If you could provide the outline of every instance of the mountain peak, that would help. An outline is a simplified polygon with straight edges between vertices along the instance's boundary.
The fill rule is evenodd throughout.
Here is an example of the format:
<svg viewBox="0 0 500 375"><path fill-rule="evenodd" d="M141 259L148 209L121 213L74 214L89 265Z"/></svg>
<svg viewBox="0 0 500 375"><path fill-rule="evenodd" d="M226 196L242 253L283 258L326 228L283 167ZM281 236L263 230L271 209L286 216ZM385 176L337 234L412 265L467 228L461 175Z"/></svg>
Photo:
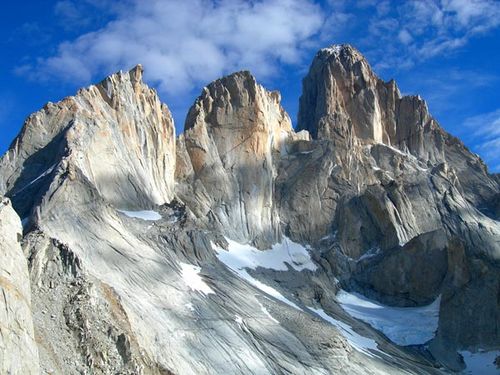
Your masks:
<svg viewBox="0 0 500 375"><path fill-rule="evenodd" d="M137 83L142 82L143 75L143 71L144 71L143 67L141 64L137 64L136 66L132 68L129 72L130 78L133 83Z"/></svg>
<svg viewBox="0 0 500 375"><path fill-rule="evenodd" d="M70 96L55 104L49 103L40 111L28 117L19 136L5 157L0 160L0 169L5 167L11 174L8 179L0 180L0 188L12 197L13 205L19 213L27 216L34 202L46 193L51 175L56 173L58 165L71 165L71 169L80 170L103 197L114 204L125 206L162 204L171 200L173 195L173 174L169 167L175 163L173 150L175 129L171 115L167 107L161 103L156 92L142 82L143 67L139 64L129 71L120 71L109 76L99 83L79 90L75 96ZM104 165L108 163L115 166L112 176ZM37 156L26 159L32 152ZM141 171L146 164L146 171Z"/></svg>
<svg viewBox="0 0 500 375"><path fill-rule="evenodd" d="M333 55L339 57L345 57L349 56L364 59L364 56L353 46L349 44L334 44L330 46L323 48L318 51L318 54L329 55L329 56Z"/></svg>
<svg viewBox="0 0 500 375"><path fill-rule="evenodd" d="M237 89L240 91L248 90L257 86L258 84L255 77L247 70L240 71L234 72L218 79L210 83L207 87L208 90L214 89L217 87L224 87L229 90L233 95L236 94L233 89ZM253 88L252 91L256 91Z"/></svg>
<svg viewBox="0 0 500 375"><path fill-rule="evenodd" d="M350 132L362 143L383 143L404 149L407 145L402 143L406 142L409 135L414 134L420 129L438 127L429 113L424 101L419 97L401 97L398 87L394 81L385 82L376 75L363 55L355 48L347 44L342 44L320 49L312 62L308 75L303 79L303 92L300 100L299 117L299 128L309 130L313 137L328 138L337 131ZM429 154L425 151L414 150L416 154Z"/></svg>

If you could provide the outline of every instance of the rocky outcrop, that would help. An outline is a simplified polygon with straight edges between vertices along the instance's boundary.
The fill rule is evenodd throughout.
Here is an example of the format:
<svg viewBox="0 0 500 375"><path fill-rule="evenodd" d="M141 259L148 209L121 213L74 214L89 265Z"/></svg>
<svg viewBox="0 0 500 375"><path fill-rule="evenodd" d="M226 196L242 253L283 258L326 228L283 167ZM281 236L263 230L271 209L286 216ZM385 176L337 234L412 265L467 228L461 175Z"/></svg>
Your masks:
<svg viewBox="0 0 500 375"><path fill-rule="evenodd" d="M27 263L21 248L20 242L23 233L21 221L13 209L9 200L5 198L0 198L0 290L2 297L0 301L0 374L39 374L38 352L33 327L31 295Z"/></svg>
<svg viewBox="0 0 500 375"><path fill-rule="evenodd" d="M113 173L115 158L108 154L111 180L103 187L91 172L85 154L97 152L99 141L93 129L108 129L114 136L103 139L110 151L122 148L123 157L131 157L143 143L122 143L129 133L119 122L96 116L94 125L82 129L77 139L68 135L79 131L70 124L67 131L49 142L51 152L38 153L29 147L36 129L43 130L43 124L30 122L0 165L1 174L6 187L13 185L33 166L42 169L44 157L59 149L59 163L25 189L8 191L16 200L16 207L28 215L24 239L24 252L28 255L35 312L34 320L40 351L42 371L60 373L188 374L237 373L297 373L326 374L332 369L341 369L340 373L363 373L367 363L374 373L387 373L398 367L391 361L377 361L367 354L359 353L341 336L336 328L301 310L287 306L236 276L217 260L212 244L223 240L215 223L207 220L196 211L196 202L183 195L187 204L174 200L167 204L156 205L169 197L156 201L148 186L171 186L168 178L149 175L153 180L142 186L124 182ZM264 113L237 106L238 101L247 97L242 87L232 96L237 115L248 114L248 126L258 119L258 135L240 149L252 157L255 152L268 169L259 177L257 165L253 166L255 182L272 184L275 158L288 150L274 139L284 130L293 138L287 117L278 105L278 97L265 91L247 73L234 76L245 85L253 82L255 91L248 85L247 104L263 105ZM207 184L192 148L198 135L188 142L182 137L178 141L179 162L175 171L180 185L203 180ZM175 155L173 131L166 139L158 138L158 151L172 148L172 152L149 159L139 152L136 170L131 171L127 165L118 167L119 176L127 175L133 182L137 176L148 176L150 163L159 164ZM127 83L135 72L112 75L112 81L124 79L123 98L115 98L118 103L128 102L126 108L119 105L112 111L118 119L130 112L142 120L144 103L128 99L131 85ZM250 181L242 172L234 179L218 151L206 150L217 157L222 169L217 177L226 177L240 189L248 191ZM250 198L242 201L252 209L240 211L253 219L252 212L272 210L259 203L261 196L255 192ZM132 217L124 209L155 209L160 218L154 222ZM222 132L213 138L199 138L222 146L222 137L234 143L240 135L226 137ZM225 234L234 235L241 221L230 212L231 225ZM143 122L145 133L152 136L161 122ZM239 155L227 156L238 167L244 168L246 159ZM421 356L388 345L394 350L421 361ZM273 188L263 185L263 196L272 201ZM209 194L207 204L212 205L213 190L224 187L207 185ZM47 124L58 124L56 112L47 118ZM206 294L196 289L204 282L212 293ZM402 359L399 366L412 367L410 360ZM270 233L263 233L260 241L269 241ZM67 100L82 101L81 93ZM234 124L228 124L226 131L232 132ZM102 100L97 97L91 104L95 106ZM250 236L253 232L246 231L240 237ZM250 228L259 228L249 220ZM63 101L54 107L64 107ZM83 161L73 155L84 156Z"/></svg>
<svg viewBox="0 0 500 375"><path fill-rule="evenodd" d="M372 144L383 143L414 156L428 167L445 162L455 170L468 197L476 207L483 209L490 206L497 193L498 185L488 174L486 167L478 156L468 151L461 141L445 132L431 115L424 100L419 96L402 96L394 80L386 82L377 77L362 54L350 45L336 45L319 51L312 62L309 72L303 81L303 91L300 100L298 123L299 129L307 129L314 138L331 140L337 143Z"/></svg>
<svg viewBox="0 0 500 375"><path fill-rule="evenodd" d="M191 188L184 192L180 192L182 198L197 216L202 218L207 217L209 227L217 229L240 241L251 241L262 247L271 245L281 239L281 230L277 208L274 197L274 182L280 157L287 154L290 143L298 137L307 138L307 134L296 135L292 128L290 119L280 104L280 93L268 91L258 84L249 72L244 71L227 76L208 85L189 112L187 117L178 160L179 167L185 169L184 165L189 164L190 173L186 182Z"/></svg>
<svg viewBox="0 0 500 375"><path fill-rule="evenodd" d="M346 286L389 304L408 306L426 304L442 294L438 334L431 346L436 355L446 357L443 352L461 348L494 347L499 339L500 306L498 300L499 243L500 225L494 220L499 186L495 177L488 174L485 165L457 139L445 132L430 114L424 101L418 96L402 97L394 81L384 82L375 75L362 55L351 46L343 45L323 49L318 52L303 83L303 93L300 101L299 128L310 131L316 145L312 154L301 158L314 168L314 182L310 171L301 171L299 162L284 164L280 181L285 211L292 213L289 226L298 240L318 243L334 271ZM293 217L310 217L309 209L321 201L323 214L314 216L315 226L294 223ZM460 369L455 360L447 363L451 368ZM479 310L485 313L480 317L472 315ZM308 191L307 195L295 191Z"/></svg>
<svg viewBox="0 0 500 375"><path fill-rule="evenodd" d="M121 208L137 208L166 203L173 198L175 158L174 124L168 108L160 102L156 92L142 83L142 68L140 64L129 72L122 72L112 75L98 84L79 91L76 96L66 98L57 104L49 103L41 110L28 117L21 132L7 153L0 161L1 176L0 181L0 190L12 199L15 208L23 218L29 216L30 210L37 206L49 188L49 184L56 175L65 173L72 179L79 173L94 186L107 201Z"/></svg>

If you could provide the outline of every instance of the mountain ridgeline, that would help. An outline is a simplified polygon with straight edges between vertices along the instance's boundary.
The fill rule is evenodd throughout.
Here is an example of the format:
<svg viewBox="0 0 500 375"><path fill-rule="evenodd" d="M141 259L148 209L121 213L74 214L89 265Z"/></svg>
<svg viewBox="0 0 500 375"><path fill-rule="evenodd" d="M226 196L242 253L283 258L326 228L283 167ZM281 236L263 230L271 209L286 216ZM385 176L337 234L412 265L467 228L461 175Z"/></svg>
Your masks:
<svg viewBox="0 0 500 375"><path fill-rule="evenodd" d="M385 374L389 373L436 374L470 370L467 358L489 352L485 368L497 372L500 358L500 178L489 173L481 159L438 125L420 96L402 96L395 82L380 80L360 52L348 45L337 45L318 51L304 80L296 131L280 103L280 93L264 89L247 70L211 82L202 92L188 112L183 133L176 138L172 116L155 91L143 83L141 65L128 72L120 72L57 103L50 103L29 117L7 153L0 160L0 222L1 288L7 314L0 338L0 373L110 374ZM401 328L404 341L373 320L355 317L343 303L346 295L366 299L402 315L435 305L435 327L425 339L410 341L411 321Z"/></svg>

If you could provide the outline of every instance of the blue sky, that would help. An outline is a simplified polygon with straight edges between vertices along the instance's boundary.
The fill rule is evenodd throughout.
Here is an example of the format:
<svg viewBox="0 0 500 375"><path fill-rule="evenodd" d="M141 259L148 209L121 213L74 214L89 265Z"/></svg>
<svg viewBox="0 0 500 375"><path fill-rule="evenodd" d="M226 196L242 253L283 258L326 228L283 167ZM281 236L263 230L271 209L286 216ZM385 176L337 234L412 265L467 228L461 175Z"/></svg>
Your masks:
<svg viewBox="0 0 500 375"><path fill-rule="evenodd" d="M295 122L302 79L317 49L336 43L351 43L365 54L379 76L386 80L395 78L403 94L419 94L426 99L433 114L444 128L461 139L487 162L491 171L500 172L500 10L500 0L421 0L407 1L339 0L335 1L291 0L244 1L240 0L75 0L33 1L3 3L0 26L2 50L0 88L0 153L4 152L21 127L25 118L49 101L55 102L120 69L125 70L140 62L145 67L145 81L156 88L173 113L178 133L182 131L185 115L204 85L225 74L248 68L265 87L281 91L284 106Z"/></svg>

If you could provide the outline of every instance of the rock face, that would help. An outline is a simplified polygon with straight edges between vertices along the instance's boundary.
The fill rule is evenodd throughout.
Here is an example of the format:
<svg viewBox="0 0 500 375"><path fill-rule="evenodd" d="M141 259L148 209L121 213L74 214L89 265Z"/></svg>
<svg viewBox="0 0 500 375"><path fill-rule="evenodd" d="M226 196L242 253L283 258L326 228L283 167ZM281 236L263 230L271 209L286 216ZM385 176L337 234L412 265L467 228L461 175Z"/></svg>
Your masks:
<svg viewBox="0 0 500 375"><path fill-rule="evenodd" d="M207 217L209 226L218 229L234 238L243 242L251 241L262 247L268 246L278 241L282 237L277 207L274 196L274 180L277 173L277 164L280 157L287 154L290 143L300 137L307 139L307 133L296 135L292 128L290 119L280 104L280 93L268 91L256 83L255 78L247 71L236 73L216 81L207 86L188 113L184 135L185 153L180 158L179 165L187 161L191 173L187 176L190 189L182 194L182 198L198 217Z"/></svg>
<svg viewBox="0 0 500 375"><path fill-rule="evenodd" d="M299 129L307 129L314 138L332 140L336 143L386 144L413 155L427 166L432 166L444 162L448 163L459 176L463 188L476 207L485 207L490 206L498 191L498 186L487 173L485 165L478 156L469 152L459 140L445 132L431 115L424 100L418 96L401 96L395 81L384 82L375 75L365 58L355 49L348 45L337 45L319 51L315 57L308 74L304 79L298 119Z"/></svg>
<svg viewBox="0 0 500 375"><path fill-rule="evenodd" d="M29 261L33 316L42 371L59 373L188 374L279 374L283 373L326 374L402 373L430 374L463 369L459 350L496 349L500 340L500 225L498 221L499 178L489 175L481 160L438 126L420 97L401 97L395 83L379 80L361 54L350 46L335 46L318 52L304 81L297 134L280 103L279 93L265 90L249 72L238 72L208 84L189 111L184 133L175 140L173 121L167 108L142 81L142 67L114 75L30 116L7 154L0 159L0 192L11 198L15 209L24 219L23 249ZM351 317L335 300L338 289L347 289L395 307L417 307L440 301L439 324L434 339L416 347L398 346L371 326ZM278 246L290 262L280 263L272 246ZM22 230L17 226L5 231L11 237ZM294 250L299 243L305 246L298 257ZM254 266L247 268L235 267L243 261ZM262 256L268 265L255 261Z"/></svg>
<svg viewBox="0 0 500 375"><path fill-rule="evenodd" d="M8 199L0 197L0 289L2 296L0 300L0 372L4 374L39 374L38 350L33 328L31 296L27 263L19 242L22 237L22 230L21 221L13 209Z"/></svg>
<svg viewBox="0 0 500 375"><path fill-rule="evenodd" d="M323 189L306 189L315 193L305 197L289 190L290 181L283 177L284 195L293 203L300 197L300 204L287 204L294 216L309 216L309 207L317 202L329 202L321 207L328 211L314 227L323 230L306 229L307 241L319 241L329 227L336 237L324 246L331 248L330 262L344 277L344 281L353 288L391 304L418 305L430 302L442 293L441 318L434 348L450 345L454 347L495 346L499 340L498 333L500 316L497 296L500 291L498 281L500 253L499 241L500 228L495 206L499 188L498 181L488 173L479 157L469 152L461 142L444 131L431 116L424 101L419 97L402 97L394 81L384 82L375 75L362 55L352 47L344 45L323 49L318 52L304 81L299 114L299 128L308 130L323 151L311 154L315 161L307 161L315 166L316 181L312 183L310 172L301 172L298 164L292 163L284 168L283 176L293 176L294 184L315 185L321 182ZM473 307L463 310L463 305L482 307L488 317L488 325L465 311L478 311ZM301 232L300 226L290 232L296 234Z"/></svg>
<svg viewBox="0 0 500 375"><path fill-rule="evenodd" d="M40 111L30 116L26 121L21 132L6 155L1 160L2 177L0 181L1 190L7 192L21 216L26 217L48 189L48 182L58 173L58 169L65 169L69 177L74 178L79 172L91 183L105 199L120 208L134 208L162 204L171 200L173 196L175 161L175 149L173 120L167 107L160 102L155 92L142 83L142 67L138 66L129 72L114 74L95 86L80 90L76 96L66 98L57 104L49 103Z"/></svg>

